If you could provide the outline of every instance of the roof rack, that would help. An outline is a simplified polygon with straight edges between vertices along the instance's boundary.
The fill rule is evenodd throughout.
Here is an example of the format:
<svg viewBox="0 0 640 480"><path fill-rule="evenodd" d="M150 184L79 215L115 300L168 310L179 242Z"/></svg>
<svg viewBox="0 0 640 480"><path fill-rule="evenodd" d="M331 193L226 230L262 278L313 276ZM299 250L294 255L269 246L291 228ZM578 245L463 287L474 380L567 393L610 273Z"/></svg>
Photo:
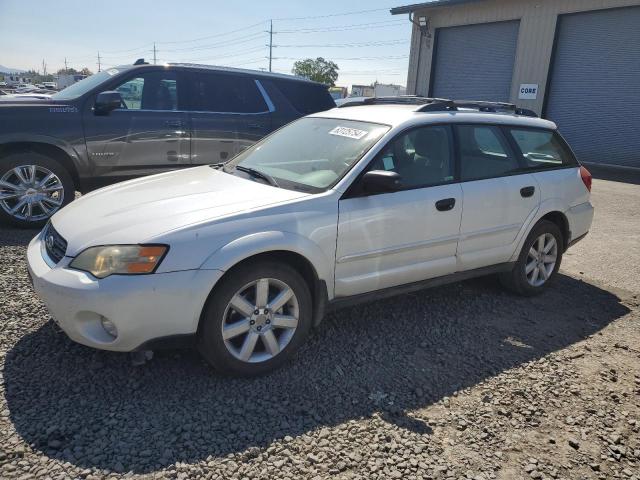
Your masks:
<svg viewBox="0 0 640 480"><path fill-rule="evenodd" d="M388 96L378 97L356 98L352 100L347 100L337 108L341 108L349 106L364 105L400 104L411 105L423 105L438 100L445 100L443 99L438 99L430 98L414 95L403 95L399 96Z"/></svg>
<svg viewBox="0 0 640 480"><path fill-rule="evenodd" d="M420 105L416 112L432 112L457 111L461 108L466 109L473 109L482 112L498 113L499 112L511 112L517 115L532 117L538 116L535 112L529 109L519 108L514 104L502 102L477 101L455 100L408 95L404 96L388 97L372 97L348 101L339 106L338 108L361 105L378 105L391 104Z"/></svg>
<svg viewBox="0 0 640 480"><path fill-rule="evenodd" d="M538 116L535 112L529 109L519 108L514 104L502 102L476 101L437 99L418 108L417 111L422 112L453 111L457 111L461 108L466 109L473 109L482 112L498 113L499 112L512 112L517 115L532 117Z"/></svg>

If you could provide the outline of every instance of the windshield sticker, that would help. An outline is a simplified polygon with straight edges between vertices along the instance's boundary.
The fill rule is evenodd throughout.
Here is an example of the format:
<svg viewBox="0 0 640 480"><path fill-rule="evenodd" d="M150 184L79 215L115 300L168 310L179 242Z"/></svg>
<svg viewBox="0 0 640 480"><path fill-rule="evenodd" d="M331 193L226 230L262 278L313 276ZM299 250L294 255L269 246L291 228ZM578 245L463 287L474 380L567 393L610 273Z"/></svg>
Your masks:
<svg viewBox="0 0 640 480"><path fill-rule="evenodd" d="M112 76L118 73L119 71L116 69L110 69L106 71L108 72L107 73Z"/></svg>
<svg viewBox="0 0 640 480"><path fill-rule="evenodd" d="M350 138L355 139L361 139L369 133L366 131L353 128L338 126L329 132L329 134Z"/></svg>

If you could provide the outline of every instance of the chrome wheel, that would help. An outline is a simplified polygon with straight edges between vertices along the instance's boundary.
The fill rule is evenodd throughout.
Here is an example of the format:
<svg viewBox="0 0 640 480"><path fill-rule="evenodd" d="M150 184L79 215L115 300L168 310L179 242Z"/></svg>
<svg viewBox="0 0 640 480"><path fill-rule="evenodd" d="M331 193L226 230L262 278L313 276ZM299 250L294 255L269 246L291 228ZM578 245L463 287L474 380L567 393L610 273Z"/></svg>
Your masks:
<svg viewBox="0 0 640 480"><path fill-rule="evenodd" d="M289 344L298 326L299 314L299 307L298 300L292 288L280 280L271 278L261 278L242 287L231 299L224 312L222 326L222 336L227 350L236 358L244 362L253 363L263 362L271 359L277 355Z"/></svg>
<svg viewBox="0 0 640 480"><path fill-rule="evenodd" d="M538 237L529 250L527 260L525 267L525 272L528 282L531 286L538 287L544 284L549 278L553 272L556 264L558 252L558 246L555 237L549 233L545 233Z"/></svg>
<svg viewBox="0 0 640 480"><path fill-rule="evenodd" d="M37 165L21 165L8 170L0 179L0 205L5 212L15 219L35 222L48 218L62 207L64 199L64 188L62 182L58 176L47 168Z"/></svg>

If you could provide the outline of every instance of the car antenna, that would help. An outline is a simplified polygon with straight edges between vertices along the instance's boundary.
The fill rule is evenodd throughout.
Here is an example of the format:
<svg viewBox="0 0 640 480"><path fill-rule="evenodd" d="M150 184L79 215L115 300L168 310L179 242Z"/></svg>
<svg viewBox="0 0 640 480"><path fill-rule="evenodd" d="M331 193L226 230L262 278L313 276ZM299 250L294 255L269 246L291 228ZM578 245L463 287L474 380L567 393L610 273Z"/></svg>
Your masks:
<svg viewBox="0 0 640 480"><path fill-rule="evenodd" d="M145 62L144 58L140 58L136 60L133 65L144 65L149 63L147 62Z"/></svg>

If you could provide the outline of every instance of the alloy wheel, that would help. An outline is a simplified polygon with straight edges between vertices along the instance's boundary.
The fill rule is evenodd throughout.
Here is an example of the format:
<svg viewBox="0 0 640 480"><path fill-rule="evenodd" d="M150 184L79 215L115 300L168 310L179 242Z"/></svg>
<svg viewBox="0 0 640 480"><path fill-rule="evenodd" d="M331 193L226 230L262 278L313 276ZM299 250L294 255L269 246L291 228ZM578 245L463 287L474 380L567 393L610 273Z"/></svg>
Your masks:
<svg viewBox="0 0 640 480"><path fill-rule="evenodd" d="M8 170L0 179L0 207L12 217L18 220L37 222L48 218L62 207L64 199L64 188L62 182L58 176L47 168L37 165L21 165Z"/></svg>
<svg viewBox="0 0 640 480"><path fill-rule="evenodd" d="M222 336L227 350L238 360L249 363L258 363L272 359L282 351L289 343L293 337L299 322L299 307L298 300L292 288L281 280L270 278L261 278L242 287L231 299L225 310L222 323Z"/></svg>
<svg viewBox="0 0 640 480"><path fill-rule="evenodd" d="M558 247L555 237L549 233L544 233L537 238L532 245L529 250L525 267L525 272L528 282L531 286L538 287L542 286L549 278L553 272L557 261Z"/></svg>

